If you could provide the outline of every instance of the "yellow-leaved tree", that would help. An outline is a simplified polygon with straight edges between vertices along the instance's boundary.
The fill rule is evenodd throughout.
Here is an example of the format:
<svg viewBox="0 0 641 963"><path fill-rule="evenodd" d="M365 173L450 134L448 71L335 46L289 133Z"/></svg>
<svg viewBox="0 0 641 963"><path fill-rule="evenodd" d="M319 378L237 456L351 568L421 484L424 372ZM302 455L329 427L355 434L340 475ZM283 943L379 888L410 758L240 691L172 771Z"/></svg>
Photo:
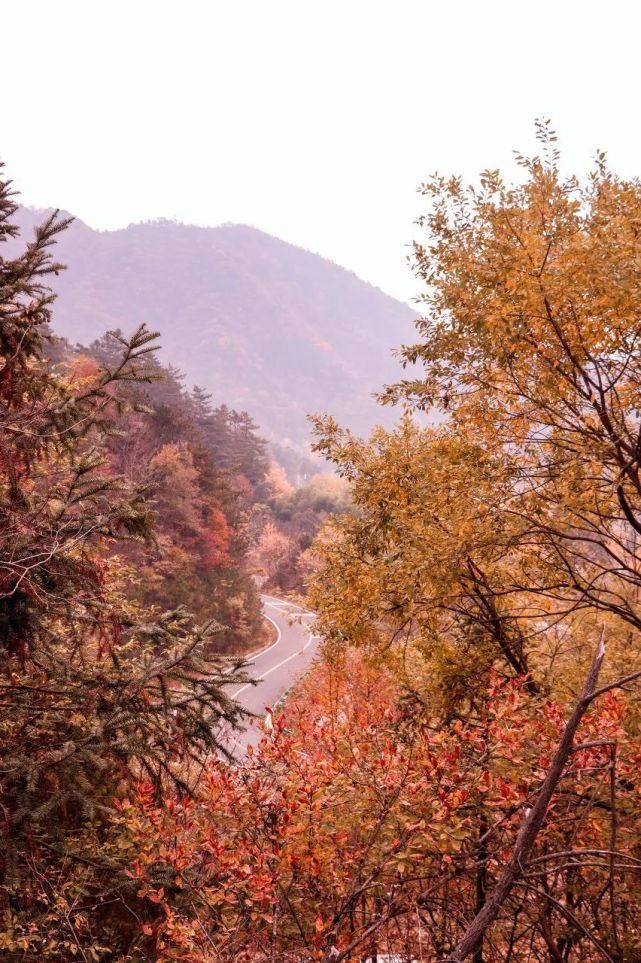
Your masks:
<svg viewBox="0 0 641 963"><path fill-rule="evenodd" d="M597 959L631 959L636 942L624 939L625 900L614 894L631 867L617 849L617 828L624 822L634 838L636 781L624 783L631 795L619 811L616 754L636 753L639 716L633 699L625 707L625 741L610 740L610 784L595 782L586 797L567 786L564 797L576 806L576 837L564 855L544 849L540 833L560 785L572 770L575 730L598 693L597 675L609 692L641 667L641 557L638 544L641 522L641 184L612 174L602 153L586 182L562 175L555 135L545 122L538 124L541 156L517 158L524 176L511 185L496 171L485 171L476 186L436 176L421 188L430 205L419 222L426 236L414 251L415 272L424 281L423 316L417 323L420 340L400 352L409 377L384 391L383 402L403 402L407 412L395 431L377 430L368 442L360 441L328 419L317 421L318 446L352 483L355 513L329 524L316 547L321 564L311 586L311 598L330 644L358 644L396 668L409 696L434 725L447 726L460 717L482 728L489 709L488 681L495 672L519 680L535 714L550 697L568 706L568 728L522 823L513 824L511 839L481 809L466 848L476 868L476 912L464 916L451 959L482 958L486 932L507 952L509 927L527 919L551 959L565 959L578 948ZM584 905L575 893L582 831L596 805L610 814L610 832L598 843L603 877ZM441 410L438 427L419 427L412 411ZM506 909L517 885L520 900Z"/></svg>

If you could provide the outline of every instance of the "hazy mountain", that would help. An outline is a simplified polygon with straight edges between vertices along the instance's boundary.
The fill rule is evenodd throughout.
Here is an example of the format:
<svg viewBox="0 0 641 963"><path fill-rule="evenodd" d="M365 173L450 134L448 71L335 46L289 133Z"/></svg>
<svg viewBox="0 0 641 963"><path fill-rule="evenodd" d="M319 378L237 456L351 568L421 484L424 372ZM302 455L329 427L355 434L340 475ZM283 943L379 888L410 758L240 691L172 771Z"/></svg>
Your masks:
<svg viewBox="0 0 641 963"><path fill-rule="evenodd" d="M249 411L267 436L299 443L308 436L307 412L331 412L342 422L361 432L379 420L389 421L390 414L377 408L370 394L399 376L401 370L390 351L412 337L412 310L339 266L251 227L238 225L204 228L164 221L133 225L121 230L98 232L77 220L61 238L55 255L70 267L55 281L59 297L55 310L56 330L73 341L87 343L114 326L128 331L143 320L162 333L163 357L186 372L189 384L199 383L211 391L216 401ZM28 233L44 213L23 209L19 216Z"/></svg>

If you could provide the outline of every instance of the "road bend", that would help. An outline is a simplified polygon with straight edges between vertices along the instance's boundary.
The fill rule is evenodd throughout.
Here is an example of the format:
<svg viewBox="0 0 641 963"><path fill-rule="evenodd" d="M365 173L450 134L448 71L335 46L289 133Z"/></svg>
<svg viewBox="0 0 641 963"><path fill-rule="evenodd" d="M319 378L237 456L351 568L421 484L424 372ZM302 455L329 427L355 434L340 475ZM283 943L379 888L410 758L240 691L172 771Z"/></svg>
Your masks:
<svg viewBox="0 0 641 963"><path fill-rule="evenodd" d="M320 639L310 630L315 614L294 603L263 594L262 599L264 616L274 625L276 632L275 641L250 659L246 672L257 684L245 683L229 694L243 707L258 718L246 718L243 730L228 733L229 749L238 760L244 757L248 745L256 745L265 735L258 724L264 720L267 706L274 707L310 666L318 649Z"/></svg>

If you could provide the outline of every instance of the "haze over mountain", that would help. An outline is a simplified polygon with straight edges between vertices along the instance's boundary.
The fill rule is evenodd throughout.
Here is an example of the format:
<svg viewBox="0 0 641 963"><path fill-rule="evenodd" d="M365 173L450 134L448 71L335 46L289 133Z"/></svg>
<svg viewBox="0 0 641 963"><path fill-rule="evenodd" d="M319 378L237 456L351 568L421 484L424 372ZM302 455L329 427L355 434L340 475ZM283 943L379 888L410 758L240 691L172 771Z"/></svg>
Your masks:
<svg viewBox="0 0 641 963"><path fill-rule="evenodd" d="M412 337L413 310L330 261L243 224L204 228L163 221L139 224L115 231L95 231L77 219L60 238L55 256L69 267L57 278L56 331L74 342L88 343L114 327L128 331L142 321L161 332L164 357L185 372L189 384L200 384L212 393L214 401L249 411L267 437L300 445L310 436L306 414L325 411L361 433L377 422L388 423L394 415L374 403L371 394L399 377L401 369L390 351ZM28 234L45 213L22 208L19 221Z"/></svg>

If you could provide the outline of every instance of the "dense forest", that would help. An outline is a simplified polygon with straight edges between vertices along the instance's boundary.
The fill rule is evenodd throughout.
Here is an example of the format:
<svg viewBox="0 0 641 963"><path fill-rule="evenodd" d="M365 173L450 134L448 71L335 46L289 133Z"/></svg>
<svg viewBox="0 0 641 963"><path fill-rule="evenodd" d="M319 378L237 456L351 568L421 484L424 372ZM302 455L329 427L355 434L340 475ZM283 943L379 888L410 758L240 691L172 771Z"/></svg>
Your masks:
<svg viewBox="0 0 641 963"><path fill-rule="evenodd" d="M267 638L260 614L258 584L292 594L304 592L304 579L313 564L306 553L323 522L331 513L349 511L348 485L335 475L312 474L306 482L292 485L248 414L212 404L210 395L198 386L187 390L183 373L158 361L155 338L152 352L146 355L144 375L112 388L120 405L117 423L102 440L100 448L111 472L140 489L146 499L153 533L150 538L120 541L113 547L121 571L128 570L127 595L149 606L184 606L199 619L215 619L219 625L215 646L217 652L241 654L257 647ZM42 353L51 370L63 371L72 390L91 384L105 371L116 369L128 340L119 329L86 346L73 346L47 329Z"/></svg>
<svg viewBox="0 0 641 963"><path fill-rule="evenodd" d="M609 961L641 960L641 719L639 708L641 607L641 182L615 176L601 153L585 181L562 175L554 132L540 124L540 155L518 158L521 176L514 184L487 170L474 185L437 175L421 187L425 207L412 263L425 293L413 343L402 348L397 384L381 390L380 402L400 408L397 424L363 438L325 416L314 420L315 448L335 469L296 488L273 461L249 416L213 402L156 360L156 336L142 325L129 337L117 331L81 349L55 339L53 244L67 224L51 215L16 257L0 259L0 468L1 809L0 947L7 961L170 961L255 963ZM307 600L324 640L318 660L263 726L265 738L242 759L231 758L221 728L243 723L227 686L248 680L243 654L262 641L258 584ZM0 187L0 239L17 236L15 202L7 181Z"/></svg>

